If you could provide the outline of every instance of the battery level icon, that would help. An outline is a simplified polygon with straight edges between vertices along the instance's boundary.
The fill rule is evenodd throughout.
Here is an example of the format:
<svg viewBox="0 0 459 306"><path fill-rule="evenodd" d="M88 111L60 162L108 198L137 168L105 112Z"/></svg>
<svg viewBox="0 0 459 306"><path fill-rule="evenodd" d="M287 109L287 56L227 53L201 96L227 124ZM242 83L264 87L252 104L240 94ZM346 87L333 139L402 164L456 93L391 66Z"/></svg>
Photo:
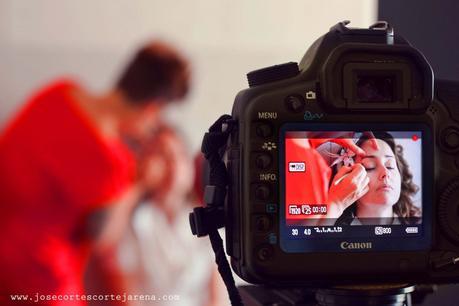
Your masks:
<svg viewBox="0 0 459 306"><path fill-rule="evenodd" d="M407 234L417 234L418 232L418 227L406 227L405 231L406 231Z"/></svg>
<svg viewBox="0 0 459 306"><path fill-rule="evenodd" d="M306 169L305 164L304 162L289 162L289 172L305 172Z"/></svg>

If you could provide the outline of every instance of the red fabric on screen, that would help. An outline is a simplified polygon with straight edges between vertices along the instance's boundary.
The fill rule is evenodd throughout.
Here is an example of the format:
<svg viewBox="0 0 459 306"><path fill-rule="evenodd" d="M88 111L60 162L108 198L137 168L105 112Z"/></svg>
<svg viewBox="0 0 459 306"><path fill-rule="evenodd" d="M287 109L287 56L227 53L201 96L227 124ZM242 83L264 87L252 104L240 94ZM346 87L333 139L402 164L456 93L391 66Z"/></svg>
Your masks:
<svg viewBox="0 0 459 306"><path fill-rule="evenodd" d="M107 140L98 132L78 106L71 93L77 86L69 81L60 81L49 86L30 99L25 107L9 125L0 137L0 224L1 228L0 253L0 292L11 294L79 294L83 292L82 281L87 241L84 231L86 226L86 218L90 213L115 199L131 182L134 170L134 163L127 149L117 139ZM59 305L59 302L45 302L39 304ZM72 305L86 305L74 301Z"/></svg>
<svg viewBox="0 0 459 306"><path fill-rule="evenodd" d="M322 205L326 203L328 192L328 188L331 174L331 170L320 154L313 148L311 148L307 139L286 137L285 144L286 164L285 162L286 192L285 196L286 204L286 216L287 220L296 220L307 219L319 216L307 215L293 215L289 213L289 205L315 204ZM305 163L305 172L289 172L289 162L299 162Z"/></svg>

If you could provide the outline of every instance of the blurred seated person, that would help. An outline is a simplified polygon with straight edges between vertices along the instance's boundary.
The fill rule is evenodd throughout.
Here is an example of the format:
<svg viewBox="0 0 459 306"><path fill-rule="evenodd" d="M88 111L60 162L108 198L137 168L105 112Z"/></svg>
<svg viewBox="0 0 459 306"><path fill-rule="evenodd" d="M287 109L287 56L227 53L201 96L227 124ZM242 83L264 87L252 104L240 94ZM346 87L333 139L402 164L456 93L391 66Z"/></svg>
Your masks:
<svg viewBox="0 0 459 306"><path fill-rule="evenodd" d="M0 243L0 292L3 301L9 301L9 294L83 294L83 272L93 234L86 231L87 220L95 210L126 199L137 199L143 192L136 182L135 163L130 153L120 140L123 135L139 139L145 131L151 130L164 106L185 96L189 82L188 64L176 50L161 42L152 42L141 49L127 66L112 89L101 95L91 93L78 83L70 80L60 80L50 84L31 97L16 117L12 119L0 136L0 221L2 232ZM69 301L40 301L41 305L69 304ZM85 301L72 301L71 305L86 305Z"/></svg>
<svg viewBox="0 0 459 306"><path fill-rule="evenodd" d="M212 250L208 239L198 239L191 234L188 218L189 213L196 202L196 194L193 190L193 183L202 179L195 177L194 164L183 141L172 128L163 126L151 142L146 145L140 165L145 173L147 197L135 207L132 203L124 203L123 207L117 207L101 237L101 244L106 248L113 247L115 260L113 264L119 266L120 275L113 274L110 278L119 280L124 287L124 291L133 294L153 295L159 297L168 296L171 300L154 301L154 305L194 305L198 306L213 305L229 305L224 285L217 271ZM152 301L134 301L130 305L151 305ZM114 235L118 230L118 238ZM133 209L129 215L129 208Z"/></svg>

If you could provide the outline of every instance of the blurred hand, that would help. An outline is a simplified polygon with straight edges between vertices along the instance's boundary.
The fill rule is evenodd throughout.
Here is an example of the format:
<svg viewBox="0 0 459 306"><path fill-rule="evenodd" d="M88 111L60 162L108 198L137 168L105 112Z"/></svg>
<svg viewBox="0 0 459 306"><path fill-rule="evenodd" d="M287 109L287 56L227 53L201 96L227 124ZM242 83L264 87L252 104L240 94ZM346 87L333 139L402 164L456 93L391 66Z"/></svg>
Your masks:
<svg viewBox="0 0 459 306"><path fill-rule="evenodd" d="M139 184L144 187L144 190L158 203L166 204L172 206L171 202L175 202L181 204L192 188L194 173L193 165L184 142L171 127L163 126L161 130L147 143L143 153L139 157L138 166L139 164L138 178Z"/></svg>
<svg viewBox="0 0 459 306"><path fill-rule="evenodd" d="M356 164L351 167L344 166L338 171L329 189L328 196L328 209L327 218L339 218L345 209L364 195L369 189L368 185L369 183L369 178L365 169L361 164Z"/></svg>
<svg viewBox="0 0 459 306"><path fill-rule="evenodd" d="M159 152L155 152L155 153L145 157L138 162L138 172L137 181L140 186L147 192L153 192L158 190L162 188L164 183L167 179L167 165L165 160L163 156L161 156Z"/></svg>

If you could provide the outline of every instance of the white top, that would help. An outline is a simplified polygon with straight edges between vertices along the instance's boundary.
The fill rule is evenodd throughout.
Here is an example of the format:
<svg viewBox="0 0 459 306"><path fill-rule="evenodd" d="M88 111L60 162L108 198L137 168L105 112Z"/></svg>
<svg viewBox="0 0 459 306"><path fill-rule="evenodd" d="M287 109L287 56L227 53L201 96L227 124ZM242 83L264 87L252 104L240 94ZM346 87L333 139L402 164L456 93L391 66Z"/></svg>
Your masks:
<svg viewBox="0 0 459 306"><path fill-rule="evenodd" d="M119 255L121 265L128 270L134 269L140 265L144 270L146 277L143 287L144 294L153 295L162 299L164 295L171 296L179 295L179 300L154 301L155 306L168 305L201 306L206 304L209 296L209 280L215 265L213 252L209 240L205 238L198 238L192 235L189 224L188 216L192 209L184 209L175 220L173 224L169 223L164 213L149 202L137 208L134 213L132 222L134 237L128 237L121 243ZM140 258L134 254L136 249L140 252ZM150 301L145 305L152 305Z"/></svg>

